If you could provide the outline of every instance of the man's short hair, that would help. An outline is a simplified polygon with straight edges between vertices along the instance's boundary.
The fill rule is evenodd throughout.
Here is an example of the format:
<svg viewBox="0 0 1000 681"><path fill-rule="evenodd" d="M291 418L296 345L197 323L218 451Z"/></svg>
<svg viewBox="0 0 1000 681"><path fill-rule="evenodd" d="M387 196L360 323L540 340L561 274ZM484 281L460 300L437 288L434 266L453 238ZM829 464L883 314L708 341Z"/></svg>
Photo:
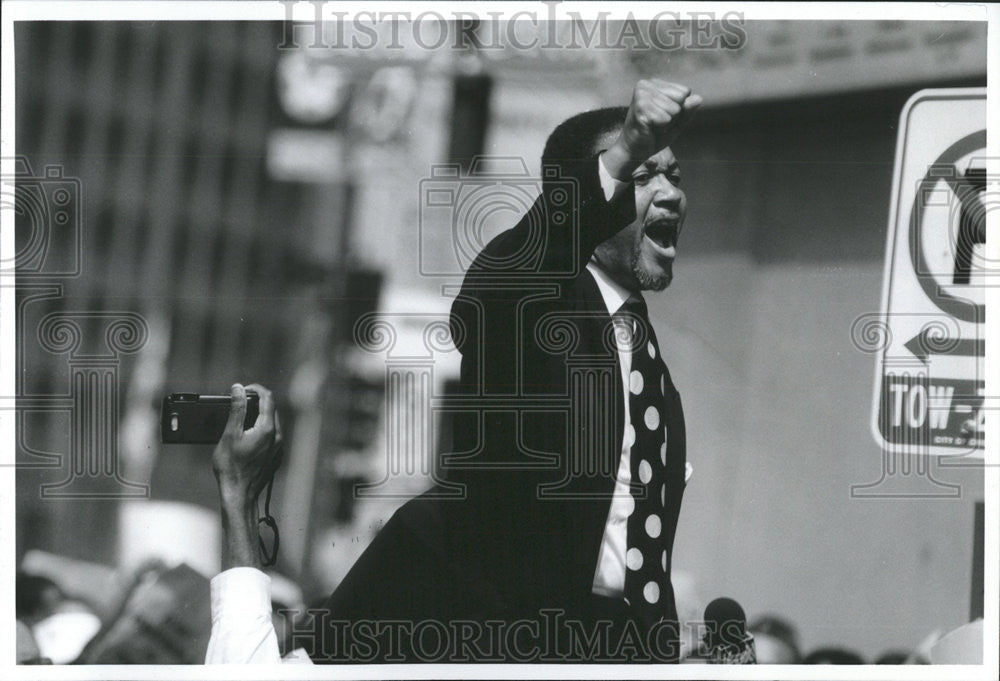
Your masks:
<svg viewBox="0 0 1000 681"><path fill-rule="evenodd" d="M577 114L559 124L549 136L542 154L542 166L567 164L581 161L601 151L598 147L601 138L620 129L623 125L628 111L628 107L608 107Z"/></svg>

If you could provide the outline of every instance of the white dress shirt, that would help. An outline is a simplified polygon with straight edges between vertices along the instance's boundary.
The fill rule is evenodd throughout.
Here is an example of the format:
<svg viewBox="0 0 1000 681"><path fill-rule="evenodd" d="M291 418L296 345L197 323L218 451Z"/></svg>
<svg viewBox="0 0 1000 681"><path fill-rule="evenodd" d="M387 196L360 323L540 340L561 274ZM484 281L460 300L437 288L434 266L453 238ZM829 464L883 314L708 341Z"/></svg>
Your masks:
<svg viewBox="0 0 1000 681"><path fill-rule="evenodd" d="M211 597L212 629L206 655L206 664L233 663L240 664L245 663L272 664L281 662L277 639L271 618L270 577L261 571L251 567L236 567L224 571L214 577L210 584Z"/></svg>
<svg viewBox="0 0 1000 681"><path fill-rule="evenodd" d="M259 570L249 567L236 567L222 572L211 579L212 630L206 656L206 664L234 663L310 663L308 656L298 649L281 658L271 617L270 578ZM632 502L628 487L630 483L629 447L623 438L622 453L615 489L595 572L593 592L609 596L621 596L624 590L626 537L626 525ZM610 313L614 314L630 295L628 291L610 279L600 267L592 262L586 266L595 279ZM598 172L605 197L608 202L628 184L612 178L599 157ZM628 394L628 378L631 359L628 345L616 334L624 391ZM628 403L625 399L625 423L629 421Z"/></svg>
<svg viewBox="0 0 1000 681"><path fill-rule="evenodd" d="M629 490L631 479L630 465L631 447L627 438L623 433L620 460L613 495L598 556L593 583L592 593L615 598L623 596L625 584L628 518L634 508L634 503ZM610 315L617 329L615 334L624 400L624 423L630 423L629 394L629 377L631 370L631 358L630 341L634 329L614 316L632 293L614 281L592 260L586 267L594 278Z"/></svg>

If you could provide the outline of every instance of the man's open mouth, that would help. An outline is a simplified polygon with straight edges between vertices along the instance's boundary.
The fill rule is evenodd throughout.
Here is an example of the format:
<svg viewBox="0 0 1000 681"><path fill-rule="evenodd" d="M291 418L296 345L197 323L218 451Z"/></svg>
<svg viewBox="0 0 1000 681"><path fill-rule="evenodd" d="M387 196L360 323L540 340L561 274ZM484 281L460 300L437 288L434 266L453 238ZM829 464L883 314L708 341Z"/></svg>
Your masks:
<svg viewBox="0 0 1000 681"><path fill-rule="evenodd" d="M672 247L676 245L679 223L675 220L657 220L646 225L644 231L646 236L658 246L664 249Z"/></svg>

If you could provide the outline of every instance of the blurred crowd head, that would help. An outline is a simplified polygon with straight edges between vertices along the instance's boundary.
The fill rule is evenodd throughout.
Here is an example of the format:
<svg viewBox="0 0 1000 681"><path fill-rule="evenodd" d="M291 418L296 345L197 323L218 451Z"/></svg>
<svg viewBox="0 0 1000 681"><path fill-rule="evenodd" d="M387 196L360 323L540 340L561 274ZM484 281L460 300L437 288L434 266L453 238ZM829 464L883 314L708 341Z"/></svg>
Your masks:
<svg viewBox="0 0 1000 681"><path fill-rule="evenodd" d="M803 664L832 665L846 665L865 664L864 659L857 653L848 649L839 647L822 647L808 654L803 660Z"/></svg>
<svg viewBox="0 0 1000 681"><path fill-rule="evenodd" d="M43 664L47 663L64 664L74 661L101 628L101 622L88 605L67 595L55 582L46 577L19 572L16 578L17 655L19 664Z"/></svg>
<svg viewBox="0 0 1000 681"><path fill-rule="evenodd" d="M757 618L750 623L749 628L754 637L758 664L798 664L802 662L797 631L789 621L777 615L766 614Z"/></svg>

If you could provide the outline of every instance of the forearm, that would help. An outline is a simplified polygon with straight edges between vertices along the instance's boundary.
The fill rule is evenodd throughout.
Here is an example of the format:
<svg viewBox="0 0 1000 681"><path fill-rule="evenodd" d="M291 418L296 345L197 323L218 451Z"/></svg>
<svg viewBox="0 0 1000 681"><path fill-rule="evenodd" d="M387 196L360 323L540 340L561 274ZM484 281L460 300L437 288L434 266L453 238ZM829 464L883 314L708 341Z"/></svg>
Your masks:
<svg viewBox="0 0 1000 681"><path fill-rule="evenodd" d="M602 154L601 159L610 176L621 182L630 182L632 178L632 174L644 159L634 157L623 145L617 143L613 145Z"/></svg>
<svg viewBox="0 0 1000 681"><path fill-rule="evenodd" d="M255 497L235 486L220 481L220 491L223 537L222 569L226 570L235 567L251 567L259 569L262 567L259 550Z"/></svg>
<svg viewBox="0 0 1000 681"><path fill-rule="evenodd" d="M278 663L281 659L271 618L270 579L261 570L256 502L281 460L281 436L272 393L258 383L246 386L261 396L258 417L251 429L245 429L246 389L238 383L231 387L232 405L225 431L213 454L213 470L218 485L223 536L222 571L211 580L212 631L206 655L206 663Z"/></svg>

